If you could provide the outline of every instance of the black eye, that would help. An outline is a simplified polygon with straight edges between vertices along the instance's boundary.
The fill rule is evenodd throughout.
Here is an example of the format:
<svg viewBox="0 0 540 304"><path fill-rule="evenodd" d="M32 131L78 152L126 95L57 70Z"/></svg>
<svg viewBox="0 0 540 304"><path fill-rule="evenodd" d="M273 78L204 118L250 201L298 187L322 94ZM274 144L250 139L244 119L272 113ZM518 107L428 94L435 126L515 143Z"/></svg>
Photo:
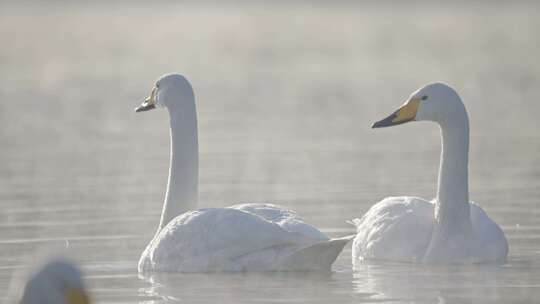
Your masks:
<svg viewBox="0 0 540 304"><path fill-rule="evenodd" d="M159 84L157 82L155 85L156 88L159 88Z"/></svg>
<svg viewBox="0 0 540 304"><path fill-rule="evenodd" d="M429 98L427 97L429 96L425 95L421 97L421 100L425 100Z"/></svg>

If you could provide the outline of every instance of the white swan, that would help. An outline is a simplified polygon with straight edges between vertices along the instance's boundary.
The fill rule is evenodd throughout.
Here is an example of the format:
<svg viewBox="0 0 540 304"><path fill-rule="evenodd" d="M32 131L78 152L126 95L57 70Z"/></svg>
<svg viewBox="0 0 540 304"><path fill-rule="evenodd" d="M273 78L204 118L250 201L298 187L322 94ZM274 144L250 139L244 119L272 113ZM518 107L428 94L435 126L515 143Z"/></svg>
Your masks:
<svg viewBox="0 0 540 304"><path fill-rule="evenodd" d="M469 121L466 109L457 93L447 85L440 83L433 83L415 91L401 108L388 117L374 124L373 128L387 127L416 120L432 121L440 125L442 140L442 149L438 183L437 197L432 202L416 197L389 197L376 204L360 219L352 220L357 227L357 235L353 243L353 264L368 258L398 260L408 260L426 263L470 263L503 262L507 257L508 245L504 233L496 223L492 221L479 205L469 201L468 178Z"/></svg>
<svg viewBox="0 0 540 304"><path fill-rule="evenodd" d="M149 96L135 112L147 111L156 107L164 107L169 111L171 131L171 163L165 200L158 231L141 256L138 266L140 272L153 271L205 272L216 271L268 271L329 270L335 259L352 236L338 239L330 239L314 227L303 222L295 213L270 204L249 204L237 205L225 208L214 208L189 211L196 209L198 193L198 148L196 108L192 89L189 83L183 76L176 74L161 76Z"/></svg>
<svg viewBox="0 0 540 304"><path fill-rule="evenodd" d="M86 293L82 279L81 272L71 262L61 259L57 259L47 263L40 268L30 278L26 284L20 303L23 304L86 304L90 303L89 299Z"/></svg>

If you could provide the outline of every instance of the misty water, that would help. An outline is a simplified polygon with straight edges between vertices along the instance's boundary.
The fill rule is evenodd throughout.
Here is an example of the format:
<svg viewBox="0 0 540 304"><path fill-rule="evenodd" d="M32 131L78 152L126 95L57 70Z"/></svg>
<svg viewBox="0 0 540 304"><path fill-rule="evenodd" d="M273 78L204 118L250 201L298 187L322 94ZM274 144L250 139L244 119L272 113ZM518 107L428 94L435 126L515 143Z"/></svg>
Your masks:
<svg viewBox="0 0 540 304"><path fill-rule="evenodd" d="M188 303L318 302L323 303L401 302L414 303L485 303L534 302L540 297L540 98L540 6L536 4L425 4L350 4L327 5L303 2L270 4L175 4L167 2L152 6L128 1L114 4L15 3L2 2L0 10L0 290L9 290L33 262L56 251L73 258L82 265L92 298L98 303L157 303L177 301ZM346 220L363 215L372 204L389 195L414 195L432 199L435 193L440 146L437 126L427 123L414 123L382 130L370 130L371 123L393 112L417 86L437 80L448 82L460 92L471 118L470 194L503 229L510 243L508 262L502 265L452 266L426 266L403 263L369 262L352 270L350 244L338 258L331 273L159 274L139 277L136 268L138 258L158 226L169 162L168 118L165 110L133 113L160 75L174 70L183 74L193 83L198 108L200 153L200 207L225 206L241 202L273 202L297 211L307 221L333 237L355 233Z"/></svg>

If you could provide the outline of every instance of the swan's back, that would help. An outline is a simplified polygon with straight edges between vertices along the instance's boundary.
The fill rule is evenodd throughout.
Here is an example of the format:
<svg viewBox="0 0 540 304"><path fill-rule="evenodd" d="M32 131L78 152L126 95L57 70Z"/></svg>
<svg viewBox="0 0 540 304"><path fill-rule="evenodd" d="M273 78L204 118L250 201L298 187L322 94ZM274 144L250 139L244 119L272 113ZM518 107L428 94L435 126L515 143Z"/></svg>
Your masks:
<svg viewBox="0 0 540 304"><path fill-rule="evenodd" d="M278 225L286 231L298 233L315 240L328 240L329 238L319 230L313 226L305 223L295 212L273 204L261 203L252 203L248 204L240 204L229 207L240 210L263 217L265 219Z"/></svg>
<svg viewBox="0 0 540 304"><path fill-rule="evenodd" d="M363 259L374 259L408 261L422 262L432 238L432 234L434 223L434 206L433 202L414 197L389 197L376 204L360 219L353 220L358 232L353 244L353 264ZM508 250L508 245L502 230L486 213L476 202L469 203L472 228L471 237L474 241L474 246L470 247L465 246L461 247L460 256L446 256L446 262L465 262L469 263L500 262L505 260Z"/></svg>
<svg viewBox="0 0 540 304"><path fill-rule="evenodd" d="M414 197L388 197L371 207L365 215L360 219L352 220L357 227L357 235L353 243L353 263L358 259L366 259L373 258L378 259L401 260L418 260L422 258L429 243L434 219L433 204L429 201Z"/></svg>
<svg viewBox="0 0 540 304"><path fill-rule="evenodd" d="M260 213L264 211L266 216L277 215L277 210L262 205L250 207L241 205L230 208L213 208L187 212L179 216L166 225L154 238L143 253L139 262L139 271L169 271L192 272L227 271L305 270L314 270L305 268L316 267L322 269L329 268L347 241L335 242L317 239L305 234L286 230L279 225L259 215L241 210L255 209ZM314 264L311 260L317 260L319 256L324 256L323 260ZM316 245L320 245L318 249L309 250ZM298 256L311 257L310 261ZM328 244L328 248L324 248L324 244Z"/></svg>

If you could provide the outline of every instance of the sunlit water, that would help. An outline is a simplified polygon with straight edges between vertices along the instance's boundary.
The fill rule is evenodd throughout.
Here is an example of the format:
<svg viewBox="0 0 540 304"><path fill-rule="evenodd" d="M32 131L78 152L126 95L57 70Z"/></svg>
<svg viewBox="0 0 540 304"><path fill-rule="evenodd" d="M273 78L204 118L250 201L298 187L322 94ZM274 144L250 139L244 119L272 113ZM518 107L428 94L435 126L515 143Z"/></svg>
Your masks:
<svg viewBox="0 0 540 304"><path fill-rule="evenodd" d="M536 4L510 5L464 4L402 6L288 4L188 5L162 4L154 7L126 3L77 6L56 3L32 5L0 4L0 227L0 290L7 290L32 262L48 252L62 252L81 262L94 300L99 303L156 303L179 300L188 303L318 302L323 303L395 302L426 303L485 303L534 302L540 297L540 78L540 12ZM355 232L345 221L362 215L373 203L388 195L415 195L430 198L435 192L440 143L436 126L424 123L373 131L370 123L388 114L401 104L412 90L429 81L444 80L459 89L471 116L470 195L502 226L510 242L509 262L500 266L424 266L394 263L370 263L351 270L350 246L338 257L332 273L200 274L162 274L140 278L135 270L138 257L157 228L168 168L168 122L165 110L134 114L133 109L147 95L157 77L168 71L180 71L194 83L198 105L201 154L200 207L223 206L239 202L270 201L292 209L333 237Z"/></svg>

